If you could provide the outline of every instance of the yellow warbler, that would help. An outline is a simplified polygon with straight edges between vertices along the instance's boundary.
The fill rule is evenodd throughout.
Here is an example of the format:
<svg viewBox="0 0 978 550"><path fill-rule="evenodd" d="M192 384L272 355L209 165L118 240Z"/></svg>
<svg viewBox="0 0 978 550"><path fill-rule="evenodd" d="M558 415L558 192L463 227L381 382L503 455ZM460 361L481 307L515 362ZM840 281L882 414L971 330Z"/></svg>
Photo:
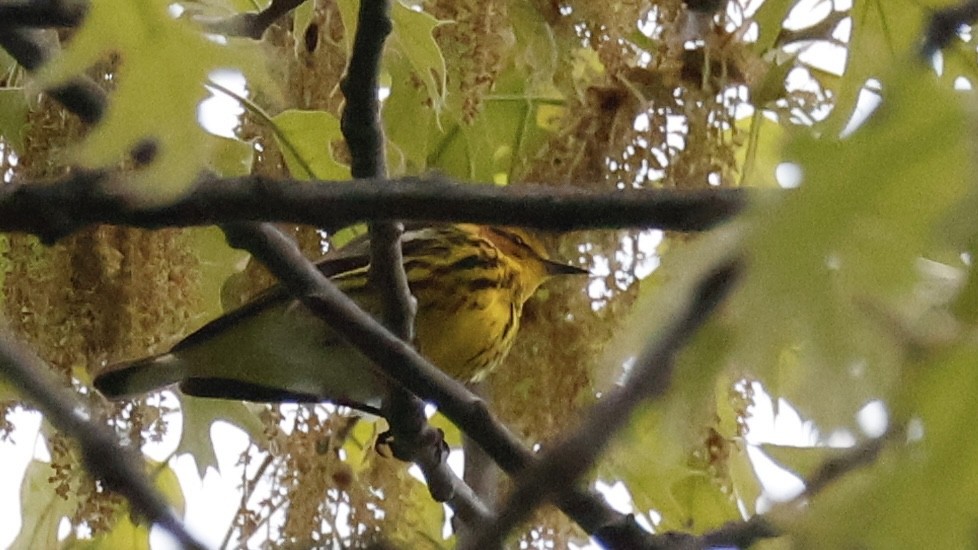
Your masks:
<svg viewBox="0 0 978 550"><path fill-rule="evenodd" d="M243 306L207 324L164 354L110 366L95 378L95 386L109 398L134 396L177 382L184 393L197 396L260 401L327 401L362 408L375 408L386 391L382 376L371 363L280 287L274 287ZM404 266L412 293L417 299L416 344L420 353L441 369L461 381L476 381L500 364L509 351L519 326L523 305L544 281L555 275L587 273L581 269L549 260L540 242L521 229L460 224L434 226L406 231L402 240ZM320 262L317 266L366 311L376 315L380 308L378 294L369 281L365 242L359 242Z"/></svg>

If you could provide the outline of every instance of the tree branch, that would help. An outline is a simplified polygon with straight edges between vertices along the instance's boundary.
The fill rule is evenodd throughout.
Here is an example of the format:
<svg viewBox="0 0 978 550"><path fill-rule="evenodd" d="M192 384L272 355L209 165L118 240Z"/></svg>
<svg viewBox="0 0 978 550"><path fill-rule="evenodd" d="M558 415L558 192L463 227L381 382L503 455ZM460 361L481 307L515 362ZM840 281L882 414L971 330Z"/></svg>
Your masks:
<svg viewBox="0 0 978 550"><path fill-rule="evenodd" d="M713 189L698 191L659 189L600 192L529 185L500 187L491 185L456 184L441 178L407 178L346 182L279 180L255 175L236 178L205 177L185 196L166 206L141 206L105 189L117 189L124 185L100 173L78 171L51 184L11 184L0 187L0 231L33 233L49 244L88 225L99 223L147 228L180 227L252 221L263 221L308 224L330 230L367 220L415 219L436 222L468 222L501 225L515 225L560 231L601 228L642 227L676 231L705 231L742 211L752 193L742 189Z"/></svg>
<svg viewBox="0 0 978 550"><path fill-rule="evenodd" d="M186 548L201 549L205 548L189 534L147 477L143 469L144 459L130 449L121 446L108 428L93 421L85 406L72 394L51 380L47 366L35 355L5 332L0 332L0 373L28 400L32 402L57 429L73 438L81 449L83 463L88 471L108 488L126 497L137 514L144 516L170 533Z"/></svg>
<svg viewBox="0 0 978 550"><path fill-rule="evenodd" d="M379 73L384 41L393 28L389 15L390 9L389 0L373 0L360 3L356 33L346 76L342 79L340 87L347 102L341 117L341 129L351 153L351 173L354 178L374 178L382 175L385 171L384 135L379 116Z"/></svg>

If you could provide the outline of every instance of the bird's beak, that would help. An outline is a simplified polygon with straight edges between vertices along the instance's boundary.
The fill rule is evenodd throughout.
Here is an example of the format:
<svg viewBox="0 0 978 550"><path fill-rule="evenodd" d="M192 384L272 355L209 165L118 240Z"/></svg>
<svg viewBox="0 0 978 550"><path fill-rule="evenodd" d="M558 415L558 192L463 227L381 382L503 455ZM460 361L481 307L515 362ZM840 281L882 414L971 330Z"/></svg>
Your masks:
<svg viewBox="0 0 978 550"><path fill-rule="evenodd" d="M580 275L589 274L589 271L573 266L548 260L544 260L544 264L548 275L554 276L559 275Z"/></svg>

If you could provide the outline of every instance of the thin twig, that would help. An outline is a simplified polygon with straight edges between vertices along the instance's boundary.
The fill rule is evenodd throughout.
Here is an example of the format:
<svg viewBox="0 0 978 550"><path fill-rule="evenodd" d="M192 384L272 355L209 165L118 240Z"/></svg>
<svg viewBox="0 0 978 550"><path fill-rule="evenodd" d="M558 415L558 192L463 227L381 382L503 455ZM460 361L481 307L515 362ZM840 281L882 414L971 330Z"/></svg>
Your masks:
<svg viewBox="0 0 978 550"><path fill-rule="evenodd" d="M474 441L462 431L462 449L464 458L463 471L463 480L490 509L494 509L498 501L498 489L500 485L502 472L489 455ZM456 546L461 547L476 534L480 524L461 521L457 522L453 520L452 524L456 537ZM486 387L484 383L469 383L468 388L481 398L486 398Z"/></svg>
<svg viewBox="0 0 978 550"><path fill-rule="evenodd" d="M88 471L108 488L122 495L128 499L134 511L168 531L186 548L201 549L205 548L189 534L147 477L142 467L145 463L143 458L128 448L121 446L110 429L91 420L91 416L76 396L52 380L47 366L33 353L4 332L0 332L0 376L4 377L28 400L34 403L43 414L57 429L73 438L81 449L83 463Z"/></svg>
<svg viewBox="0 0 978 550"><path fill-rule="evenodd" d="M222 20L205 22L203 26L208 32L230 36L240 36L259 40L267 29L276 21L303 3L308 0L272 0L264 10L257 12L240 13Z"/></svg>
<svg viewBox="0 0 978 550"><path fill-rule="evenodd" d="M895 423L882 436L865 441L847 450L840 455L826 460L805 480L805 490L795 498L779 506L776 510L796 508L805 504L824 489L849 473L875 463L883 449L903 432L903 426ZM677 544L673 548L684 549L722 547L732 546L746 548L762 539L778 537L786 534L770 519L771 513L764 515L759 515L740 522L732 522L701 536L696 536L676 534L672 535L677 541L681 539L681 544Z"/></svg>
<svg viewBox="0 0 978 550"><path fill-rule="evenodd" d="M380 118L379 85L381 60L385 41L392 29L389 0L360 2L357 28L347 74L340 84L346 103L341 119L341 128L351 154L351 173L354 178L383 178L386 174L383 127ZM487 521L491 517L489 511L473 492L452 471L446 462L449 452L441 431L429 426L425 415L423 402L398 384L390 384L390 391L383 404L384 415L390 424L391 446L395 457L419 465L432 497L439 502L448 502L463 521L479 523ZM384 324L404 342L413 342L416 304L408 285L400 242L404 226L398 221L370 223L370 284L380 292Z"/></svg>
<svg viewBox="0 0 978 550"><path fill-rule="evenodd" d="M385 169L384 135L379 116L379 72L384 42L392 29L389 0L374 0L360 3L357 28L347 73L341 82L340 87L347 102L341 117L341 129L351 153L351 174L356 178L373 178L383 175Z"/></svg>
<svg viewBox="0 0 978 550"><path fill-rule="evenodd" d="M840 455L826 460L805 480L805 491L790 502L799 503L816 495L839 478L859 468L873 464L886 445L903 432L903 425L896 424L889 427L882 436L867 440L850 448Z"/></svg>
<svg viewBox="0 0 978 550"><path fill-rule="evenodd" d="M959 32L963 27L974 24L978 19L978 0L962 0L960 4L937 11L932 15L926 31L921 49L921 55L928 63L936 53L949 45L951 41L959 36Z"/></svg>

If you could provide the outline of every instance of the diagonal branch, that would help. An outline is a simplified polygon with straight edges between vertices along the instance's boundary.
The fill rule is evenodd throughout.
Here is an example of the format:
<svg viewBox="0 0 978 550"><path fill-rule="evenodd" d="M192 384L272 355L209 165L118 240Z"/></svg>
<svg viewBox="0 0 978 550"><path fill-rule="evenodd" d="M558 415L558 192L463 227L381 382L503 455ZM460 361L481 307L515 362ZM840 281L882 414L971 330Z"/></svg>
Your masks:
<svg viewBox="0 0 978 550"><path fill-rule="evenodd" d="M200 549L205 548L185 530L180 520L176 518L163 497L158 493L142 469L144 462L141 456L119 444L111 430L94 422L78 398L52 381L46 365L33 353L5 333L0 333L0 375L8 380L28 400L34 403L47 419L60 431L71 436L80 446L85 467L108 488L126 497L135 512L146 517L172 534L185 548Z"/></svg>

